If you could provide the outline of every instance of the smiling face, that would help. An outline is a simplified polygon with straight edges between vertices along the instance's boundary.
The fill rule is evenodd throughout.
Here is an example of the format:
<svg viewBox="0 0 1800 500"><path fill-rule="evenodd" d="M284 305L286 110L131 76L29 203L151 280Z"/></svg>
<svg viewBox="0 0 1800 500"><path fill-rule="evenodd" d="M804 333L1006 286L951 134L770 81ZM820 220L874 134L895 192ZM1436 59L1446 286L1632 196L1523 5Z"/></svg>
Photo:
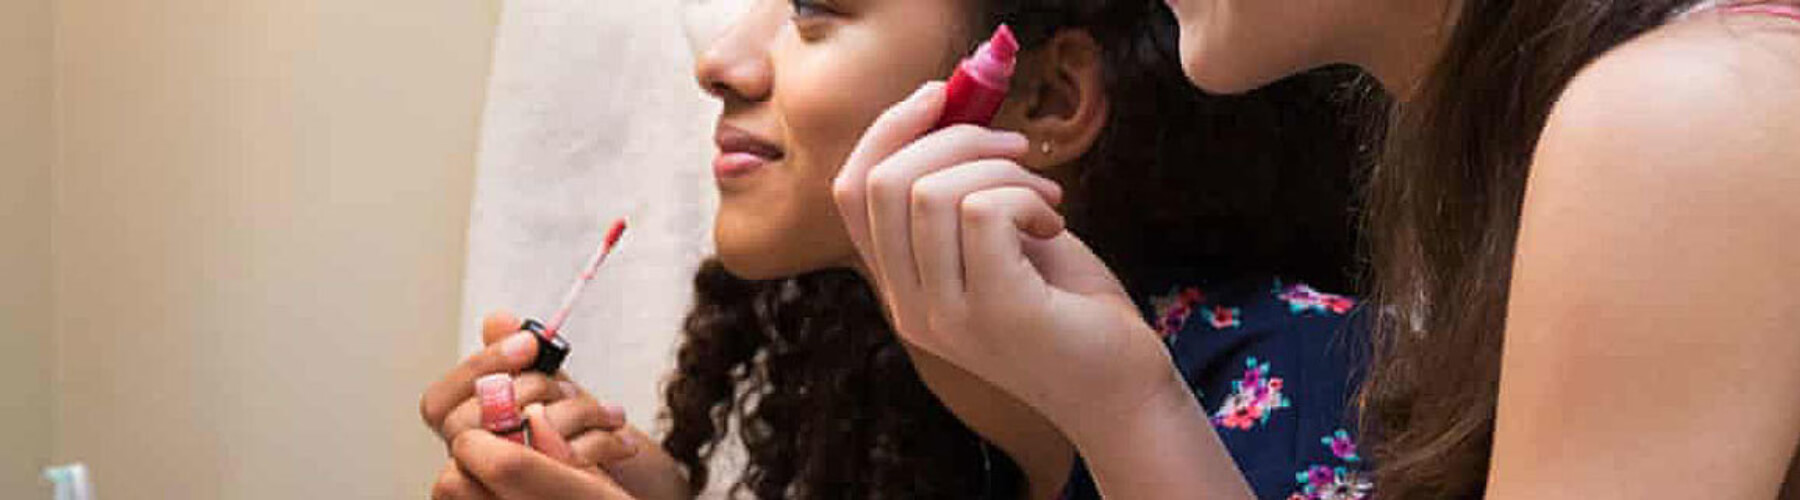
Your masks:
<svg viewBox="0 0 1800 500"><path fill-rule="evenodd" d="M746 279L769 279L855 264L857 256L835 208L829 185L865 129L886 109L927 81L946 77L973 40L967 29L975 0L757 0L754 6L700 53L696 69L697 82L723 103L716 140L720 153L713 164L721 201L714 232L720 259L732 273Z"/></svg>

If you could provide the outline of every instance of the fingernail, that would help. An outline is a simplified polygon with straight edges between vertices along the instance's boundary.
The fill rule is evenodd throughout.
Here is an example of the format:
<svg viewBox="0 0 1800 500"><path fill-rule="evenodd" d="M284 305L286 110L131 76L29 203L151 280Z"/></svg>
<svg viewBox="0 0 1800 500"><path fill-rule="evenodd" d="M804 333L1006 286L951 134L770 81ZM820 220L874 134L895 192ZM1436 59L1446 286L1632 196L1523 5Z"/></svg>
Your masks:
<svg viewBox="0 0 1800 500"><path fill-rule="evenodd" d="M619 438L621 446L631 455L635 455L639 451L639 443L637 438L630 432L619 432L616 434Z"/></svg>
<svg viewBox="0 0 1800 500"><path fill-rule="evenodd" d="M574 383L567 381L559 381L558 384L564 397L573 397L580 393L579 388Z"/></svg>
<svg viewBox="0 0 1800 500"><path fill-rule="evenodd" d="M544 424L548 425L553 423L547 416L544 406L540 403L532 403L526 406L525 411L526 415L532 419L537 419Z"/></svg>
<svg viewBox="0 0 1800 500"><path fill-rule="evenodd" d="M923 106L924 102L920 100L934 91L942 85L939 81L932 81L924 84L917 89L907 100L913 103L917 106Z"/></svg>
<svg viewBox="0 0 1800 500"><path fill-rule="evenodd" d="M1020 150L1024 150L1030 148L1030 139L1024 135L1017 132L1008 131L999 133L999 137L996 139L996 143L1009 149Z"/></svg>
<svg viewBox="0 0 1800 500"><path fill-rule="evenodd" d="M519 359L531 348L535 341L530 333L524 332L518 332L503 341L501 348L503 355L509 358Z"/></svg>
<svg viewBox="0 0 1800 500"><path fill-rule="evenodd" d="M601 410L611 417L621 420L626 419L626 412L624 408L618 404L603 402L600 404Z"/></svg>

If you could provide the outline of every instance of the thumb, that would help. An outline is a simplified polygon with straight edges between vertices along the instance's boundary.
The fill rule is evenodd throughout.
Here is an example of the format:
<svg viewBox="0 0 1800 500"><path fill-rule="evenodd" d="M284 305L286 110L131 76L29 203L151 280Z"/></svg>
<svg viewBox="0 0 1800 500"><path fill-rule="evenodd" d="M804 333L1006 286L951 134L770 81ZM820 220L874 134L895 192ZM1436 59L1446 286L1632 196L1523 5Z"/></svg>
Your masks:
<svg viewBox="0 0 1800 500"><path fill-rule="evenodd" d="M567 441L558 431L550 419L542 404L534 403L525 408L530 435L530 443L531 447L551 458L566 464L575 464L573 450Z"/></svg>

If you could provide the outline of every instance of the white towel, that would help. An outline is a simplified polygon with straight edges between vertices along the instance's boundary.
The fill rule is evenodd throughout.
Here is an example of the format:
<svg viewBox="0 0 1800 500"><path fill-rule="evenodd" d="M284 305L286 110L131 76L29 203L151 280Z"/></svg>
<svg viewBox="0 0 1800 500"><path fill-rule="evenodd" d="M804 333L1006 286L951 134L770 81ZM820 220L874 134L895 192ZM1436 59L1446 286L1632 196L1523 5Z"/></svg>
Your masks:
<svg viewBox="0 0 1800 500"><path fill-rule="evenodd" d="M718 106L694 84L689 44L683 35L683 6L711 13L730 0L707 0L705 4L638 0L507 0L502 7L486 108L470 230L464 298L462 344L467 353L479 346L479 317L502 307L524 316L546 319L610 219L633 211L630 231L569 319L565 333L575 349L566 366L573 377L603 400L624 404L633 423L650 432L659 408L660 383L671 367L674 342L691 293L691 275L699 259L710 252L710 223L716 196L710 175L712 125ZM696 23L690 32L705 34L715 23Z"/></svg>

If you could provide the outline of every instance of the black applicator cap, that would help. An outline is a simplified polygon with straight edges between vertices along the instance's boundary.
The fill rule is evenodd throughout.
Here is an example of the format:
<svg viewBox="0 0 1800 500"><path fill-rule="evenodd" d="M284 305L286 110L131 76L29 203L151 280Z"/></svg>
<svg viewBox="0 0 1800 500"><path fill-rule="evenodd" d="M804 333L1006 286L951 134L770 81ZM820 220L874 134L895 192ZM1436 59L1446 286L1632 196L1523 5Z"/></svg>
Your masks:
<svg viewBox="0 0 1800 500"><path fill-rule="evenodd" d="M562 335L551 336L543 324L535 320L528 319L523 322L520 330L531 332L537 341L538 347L537 355L529 369L547 375L554 376L560 369L571 350L570 345Z"/></svg>

